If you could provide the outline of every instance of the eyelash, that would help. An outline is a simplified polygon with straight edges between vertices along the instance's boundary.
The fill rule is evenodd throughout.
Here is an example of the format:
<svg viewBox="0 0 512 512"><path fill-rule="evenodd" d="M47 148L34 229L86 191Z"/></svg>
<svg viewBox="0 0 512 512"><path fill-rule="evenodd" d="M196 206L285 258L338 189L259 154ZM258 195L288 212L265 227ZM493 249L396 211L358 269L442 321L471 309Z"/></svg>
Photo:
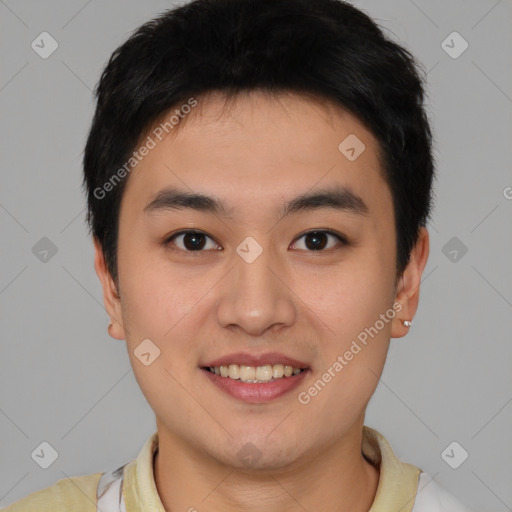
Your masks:
<svg viewBox="0 0 512 512"><path fill-rule="evenodd" d="M299 240L307 235L315 233L331 235L336 238L341 245L341 247L336 247L327 249L311 250L305 250L306 252L315 253L327 252L349 245L349 243L343 235L328 229L313 229L299 235L292 244L293 246ZM189 229L191 230L183 230L173 234L165 239L163 243L164 247L169 247L174 240L181 235L192 234L202 235L217 243L207 234L199 230ZM175 250L190 253L198 253L205 252L207 251L202 249L195 251L178 248L174 249Z"/></svg>

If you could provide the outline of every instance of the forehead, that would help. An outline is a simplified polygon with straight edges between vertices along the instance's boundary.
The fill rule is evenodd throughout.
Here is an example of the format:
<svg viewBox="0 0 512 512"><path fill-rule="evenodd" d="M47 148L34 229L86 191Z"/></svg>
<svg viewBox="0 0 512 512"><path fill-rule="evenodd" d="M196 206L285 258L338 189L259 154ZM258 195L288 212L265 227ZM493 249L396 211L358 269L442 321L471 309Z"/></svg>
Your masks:
<svg viewBox="0 0 512 512"><path fill-rule="evenodd" d="M214 93L197 99L197 106L174 118L174 126L161 140L155 135L180 107L176 107L163 115L144 136L142 144L150 137L154 142L153 147L131 173L124 195L132 196L141 211L145 206L142 202L170 184L191 191L229 198L230 211L236 211L253 202L259 206L293 196L318 187L327 187L337 184L348 186L373 204L372 209L389 209L391 199L389 190L382 176L378 142L371 132L354 116L343 109L325 100L288 93L271 95L252 91L227 100L224 95Z"/></svg>

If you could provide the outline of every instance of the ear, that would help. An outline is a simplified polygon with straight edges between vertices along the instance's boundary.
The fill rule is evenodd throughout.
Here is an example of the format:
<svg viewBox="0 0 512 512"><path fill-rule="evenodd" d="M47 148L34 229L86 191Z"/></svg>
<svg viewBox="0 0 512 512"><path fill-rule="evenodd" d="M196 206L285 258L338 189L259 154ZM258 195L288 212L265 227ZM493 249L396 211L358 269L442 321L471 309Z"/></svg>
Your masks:
<svg viewBox="0 0 512 512"><path fill-rule="evenodd" d="M120 340L125 340L125 332L122 314L120 298L118 292L117 287L108 270L105 259L102 247L97 239L93 238L95 250L94 267L101 284L103 291L104 304L107 312L110 318L110 323L108 330L111 337Z"/></svg>
<svg viewBox="0 0 512 512"><path fill-rule="evenodd" d="M410 260L399 279L395 300L395 303L400 303L402 307L393 320L391 333L391 337L398 338L405 336L410 329L402 324L402 320L407 320L412 321L416 312L418 307L421 278L429 256L429 234L426 227L421 227L419 233L418 239L411 252Z"/></svg>

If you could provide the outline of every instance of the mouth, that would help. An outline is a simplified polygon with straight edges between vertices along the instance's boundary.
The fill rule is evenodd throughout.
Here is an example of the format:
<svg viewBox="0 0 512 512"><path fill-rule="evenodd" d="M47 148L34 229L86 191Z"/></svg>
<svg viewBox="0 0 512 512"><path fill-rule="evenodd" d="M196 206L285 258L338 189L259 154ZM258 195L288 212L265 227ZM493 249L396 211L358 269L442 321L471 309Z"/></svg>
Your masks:
<svg viewBox="0 0 512 512"><path fill-rule="evenodd" d="M253 366L238 364L231 364L229 365L224 365L204 367L202 369L210 372L222 378L226 378L234 380L239 380L245 383L266 383L275 381L279 379L288 378L297 375L306 370L306 368L298 368L291 365L275 364L274 365L268 364L260 366Z"/></svg>
<svg viewBox="0 0 512 512"><path fill-rule="evenodd" d="M240 353L224 357L208 363L200 368L208 381L214 384L216 388L239 400L250 403L260 403L272 401L290 392L300 384L311 370L306 364L294 359L275 353L256 356L248 354Z"/></svg>

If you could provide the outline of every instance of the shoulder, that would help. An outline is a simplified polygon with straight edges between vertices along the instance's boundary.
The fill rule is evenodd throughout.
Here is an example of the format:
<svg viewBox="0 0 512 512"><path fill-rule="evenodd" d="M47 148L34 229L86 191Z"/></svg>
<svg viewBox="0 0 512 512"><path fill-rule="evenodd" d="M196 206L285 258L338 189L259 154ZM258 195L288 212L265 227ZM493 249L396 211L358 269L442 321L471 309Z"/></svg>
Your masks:
<svg viewBox="0 0 512 512"><path fill-rule="evenodd" d="M412 512L473 512L457 500L457 499L441 486L435 482L429 474L423 472L419 474L418 489Z"/></svg>
<svg viewBox="0 0 512 512"><path fill-rule="evenodd" d="M51 486L35 492L19 500L2 510L4 512L67 512L72 509L75 512L96 512L96 489L101 473L82 476L78 476L61 479Z"/></svg>

